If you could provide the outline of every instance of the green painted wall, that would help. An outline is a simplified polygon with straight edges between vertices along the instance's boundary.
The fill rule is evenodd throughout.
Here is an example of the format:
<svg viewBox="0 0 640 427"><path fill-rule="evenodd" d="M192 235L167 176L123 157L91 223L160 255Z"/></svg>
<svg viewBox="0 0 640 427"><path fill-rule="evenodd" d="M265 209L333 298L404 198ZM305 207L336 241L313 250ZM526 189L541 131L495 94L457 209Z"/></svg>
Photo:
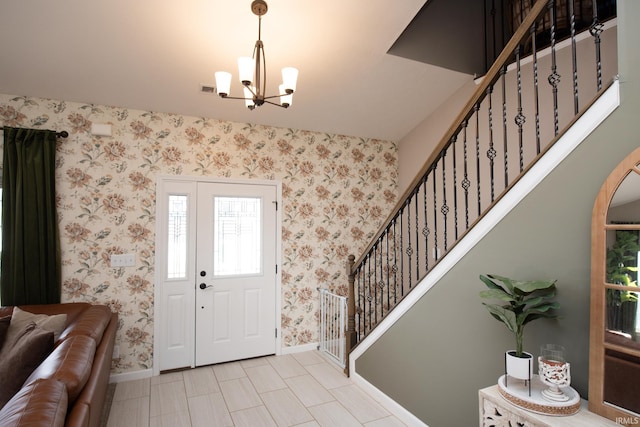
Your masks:
<svg viewBox="0 0 640 427"><path fill-rule="evenodd" d="M553 172L506 217L404 316L356 361L356 371L367 380L431 427L456 427L478 425L478 389L494 384L503 371L503 352L514 345L510 334L503 325L492 318L481 304L477 293L485 287L478 279L480 273L494 273L522 279L557 279L562 320L540 320L528 325L525 331L525 349L537 354L542 343L557 343L567 346L567 356L572 365L572 384L586 399L588 386L590 251L591 212L596 195L607 176L624 157L640 145L640 51L637 47L640 43L640 3L636 0L618 0L618 39L621 106Z"/></svg>

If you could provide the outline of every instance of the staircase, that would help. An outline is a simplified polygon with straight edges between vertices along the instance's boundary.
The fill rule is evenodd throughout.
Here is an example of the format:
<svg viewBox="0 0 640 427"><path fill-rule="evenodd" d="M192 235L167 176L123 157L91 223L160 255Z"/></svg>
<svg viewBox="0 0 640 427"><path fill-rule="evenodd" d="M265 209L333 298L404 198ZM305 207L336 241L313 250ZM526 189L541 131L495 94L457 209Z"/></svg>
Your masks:
<svg viewBox="0 0 640 427"><path fill-rule="evenodd" d="M602 22L596 0L590 1L585 10L585 0L566 1L540 0L528 8L529 1L515 0L510 3L524 19L485 76L479 79L476 90L420 171L362 255L349 257L348 266L349 287L346 344L348 356L365 341L374 341L380 333L380 325L392 323L399 317L393 312L403 305L409 305L423 294L471 247L513 206L608 115L617 104L617 88L608 90L615 82L602 77L616 75L603 64L603 48L616 49L601 40L605 31L615 25L615 19ZM584 16L590 9L590 24L585 31L578 33L576 16ZM348 362L344 372L350 373ZM567 36L559 40L560 33Z"/></svg>

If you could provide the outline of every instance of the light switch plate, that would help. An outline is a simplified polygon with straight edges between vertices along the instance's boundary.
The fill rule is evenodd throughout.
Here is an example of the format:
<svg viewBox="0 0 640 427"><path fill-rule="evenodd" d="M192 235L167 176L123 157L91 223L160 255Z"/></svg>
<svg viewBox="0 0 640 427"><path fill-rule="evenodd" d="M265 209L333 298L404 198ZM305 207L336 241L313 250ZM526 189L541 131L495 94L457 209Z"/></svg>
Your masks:
<svg viewBox="0 0 640 427"><path fill-rule="evenodd" d="M130 267L135 266L135 254L112 254L110 258L111 263L111 267Z"/></svg>

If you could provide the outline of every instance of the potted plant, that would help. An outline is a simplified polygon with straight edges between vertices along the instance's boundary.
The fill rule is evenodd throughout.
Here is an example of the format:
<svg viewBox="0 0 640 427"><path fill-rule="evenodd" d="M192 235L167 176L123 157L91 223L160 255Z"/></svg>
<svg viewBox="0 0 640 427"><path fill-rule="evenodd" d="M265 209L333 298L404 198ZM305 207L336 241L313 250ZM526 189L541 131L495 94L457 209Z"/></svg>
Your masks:
<svg viewBox="0 0 640 427"><path fill-rule="evenodd" d="M515 280L497 275L480 275L480 279L489 289L480 292L480 297L487 300L497 300L499 303L483 303L492 316L503 323L514 334L516 346L515 350L508 350L505 355L505 364L506 374L515 378L527 380L531 379L533 354L523 351L523 333L525 325L538 318L558 318L554 310L559 308L559 302L552 301L556 293L555 281L544 281L540 280L526 281Z"/></svg>

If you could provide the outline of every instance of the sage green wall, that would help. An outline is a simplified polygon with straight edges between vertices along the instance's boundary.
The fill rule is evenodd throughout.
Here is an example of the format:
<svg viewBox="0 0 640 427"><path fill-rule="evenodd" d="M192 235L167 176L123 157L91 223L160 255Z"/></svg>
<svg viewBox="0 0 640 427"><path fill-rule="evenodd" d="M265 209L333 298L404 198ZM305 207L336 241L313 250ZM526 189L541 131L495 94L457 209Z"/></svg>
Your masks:
<svg viewBox="0 0 640 427"><path fill-rule="evenodd" d="M621 88L621 106L591 135L406 314L356 361L356 372L431 427L453 427L478 425L478 389L494 384L503 371L503 351L513 347L511 336L504 326L492 318L481 305L478 293L484 286L478 279L479 273L494 273L524 279L557 279L562 319L557 321L544 319L528 325L525 331L525 349L537 354L542 343L557 343L566 345L568 359L572 365L572 384L586 399L588 386L588 359L591 213L596 195L609 173L627 154L640 145L638 122L640 114L640 56L637 47L640 43L640 3L636 0L618 0L618 45Z"/></svg>

